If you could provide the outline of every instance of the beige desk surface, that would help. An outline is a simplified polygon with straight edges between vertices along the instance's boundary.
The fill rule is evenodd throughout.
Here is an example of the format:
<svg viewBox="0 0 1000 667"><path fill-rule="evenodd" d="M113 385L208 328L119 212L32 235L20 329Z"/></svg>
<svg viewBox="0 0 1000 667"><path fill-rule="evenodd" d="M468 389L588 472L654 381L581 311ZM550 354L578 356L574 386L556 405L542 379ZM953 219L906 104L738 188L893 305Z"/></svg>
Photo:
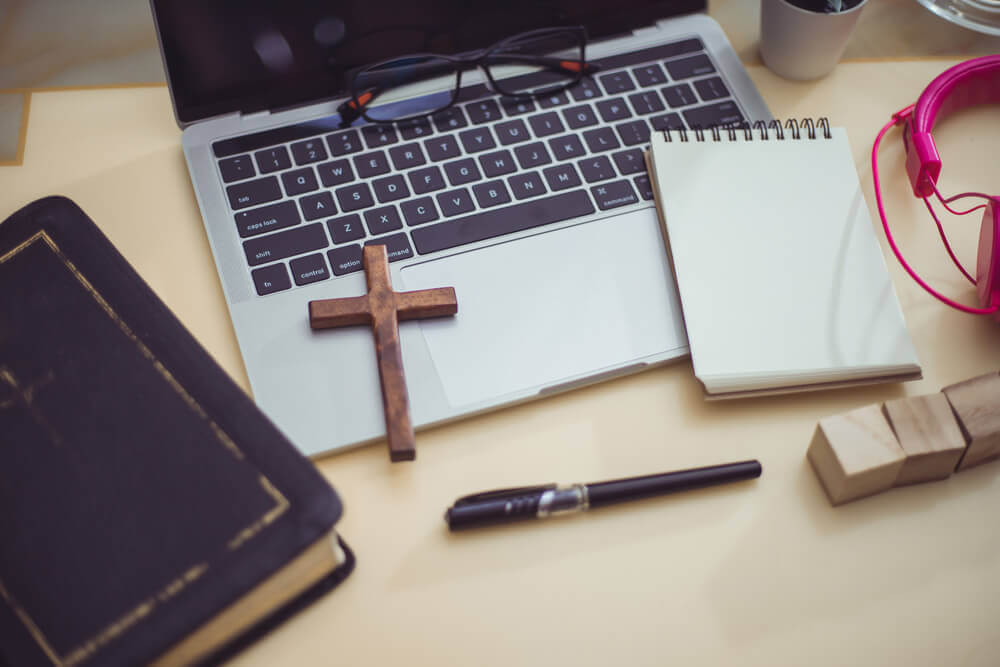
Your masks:
<svg viewBox="0 0 1000 667"><path fill-rule="evenodd" d="M236 659L246 665L612 665L995 665L1000 663L1000 533L994 515L1000 500L1000 463L985 465L935 484L906 488L835 509L830 507L803 454L819 417L906 394L934 392L943 385L1000 367L1000 328L993 322L951 312L921 292L889 257L887 261L925 372L921 383L706 404L687 362L428 431L418 436L419 460L391 466L383 446L374 446L316 462L342 495L347 509L339 528L358 555L357 571L337 590ZM91 215L158 293L243 388L248 386L188 178L165 87L34 93L23 165L0 167L0 211L4 216L37 197L58 193L72 197ZM452 537L445 529L441 513L458 495L491 488L554 481L589 481L746 459L761 459L765 473L756 482L695 492L567 518ZM842 63L832 76L812 84L791 84L754 65L749 72L779 117L826 115L848 128L858 169L874 212L868 156L870 141L888 114L910 102L930 79L954 60ZM921 203L907 194L897 133L883 152L888 204L897 234L919 268L943 290L970 300L974 294L946 259ZM937 140L945 159L943 191L996 190L1000 177L996 107L965 114L941 125ZM951 220L959 255L972 263L979 220Z"/></svg>

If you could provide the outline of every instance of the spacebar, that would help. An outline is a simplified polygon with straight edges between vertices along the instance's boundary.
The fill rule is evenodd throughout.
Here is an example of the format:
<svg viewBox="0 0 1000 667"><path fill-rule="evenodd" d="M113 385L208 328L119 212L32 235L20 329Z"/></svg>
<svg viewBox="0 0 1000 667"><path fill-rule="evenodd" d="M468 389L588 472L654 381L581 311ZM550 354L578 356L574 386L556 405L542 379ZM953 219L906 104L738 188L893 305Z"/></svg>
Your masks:
<svg viewBox="0 0 1000 667"><path fill-rule="evenodd" d="M533 200L507 207L488 210L473 215L411 230L411 236L418 252L425 254L549 224L592 213L595 209L586 191L578 190L547 198Z"/></svg>

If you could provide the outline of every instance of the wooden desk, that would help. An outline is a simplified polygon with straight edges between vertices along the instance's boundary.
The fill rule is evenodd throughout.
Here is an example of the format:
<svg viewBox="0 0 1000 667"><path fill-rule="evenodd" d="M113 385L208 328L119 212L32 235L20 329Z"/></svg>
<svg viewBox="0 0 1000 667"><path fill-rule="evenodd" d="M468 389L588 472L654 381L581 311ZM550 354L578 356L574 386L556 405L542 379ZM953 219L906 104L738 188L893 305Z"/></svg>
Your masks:
<svg viewBox="0 0 1000 667"><path fill-rule="evenodd" d="M938 390L943 385L1000 367L999 325L953 312L919 291L887 253L887 261L925 372L923 382L707 404L687 362L420 433L420 460L412 465L390 465L380 445L317 461L344 499L346 512L339 529L358 554L357 571L338 589L236 659L246 665L848 665L995 665L1000 659L1000 535L993 514L1000 501L1000 463L985 465L932 485L910 487L833 509L804 458L817 418L874 402ZM6 214L38 197L59 192L76 200L234 378L248 386L185 167L165 87L34 93L23 165L0 168L0 211ZM765 473L755 482L694 492L559 520L451 536L440 519L445 508L461 494L495 487L553 481L589 481L745 459L761 459ZM777 116L828 116L847 129L872 211L869 141L890 113L911 102L928 81L955 60L841 64L830 77L808 85L785 82L759 66L749 72ZM917 266L943 290L970 300L972 292L950 264L921 203L908 195L897 134L883 152L888 204L897 235ZM998 190L996 107L965 113L939 127L943 191ZM978 220L950 221L958 255L972 263Z"/></svg>

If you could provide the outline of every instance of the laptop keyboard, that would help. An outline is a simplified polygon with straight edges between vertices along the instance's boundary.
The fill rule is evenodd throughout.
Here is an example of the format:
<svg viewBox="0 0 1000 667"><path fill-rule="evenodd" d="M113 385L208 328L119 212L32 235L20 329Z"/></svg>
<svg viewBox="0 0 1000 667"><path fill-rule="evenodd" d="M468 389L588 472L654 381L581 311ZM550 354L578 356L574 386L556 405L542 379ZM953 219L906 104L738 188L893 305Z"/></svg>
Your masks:
<svg viewBox="0 0 1000 667"><path fill-rule="evenodd" d="M695 38L593 61L602 69L567 92L529 101L491 97L483 85L462 93L481 96L424 119L394 124L337 129L337 116L217 141L212 146L257 294L262 296L362 270L362 245L386 244L390 262L439 251L653 199L642 153L653 130L706 127L744 122L744 117L699 39Z"/></svg>

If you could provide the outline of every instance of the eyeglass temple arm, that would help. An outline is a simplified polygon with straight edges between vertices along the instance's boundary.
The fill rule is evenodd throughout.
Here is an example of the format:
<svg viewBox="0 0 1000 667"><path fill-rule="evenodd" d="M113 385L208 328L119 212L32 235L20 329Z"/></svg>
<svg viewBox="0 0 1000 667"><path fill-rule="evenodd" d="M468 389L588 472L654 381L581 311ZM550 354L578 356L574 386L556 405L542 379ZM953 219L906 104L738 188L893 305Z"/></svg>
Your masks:
<svg viewBox="0 0 1000 667"><path fill-rule="evenodd" d="M500 62L505 61L546 66L551 69L562 70L572 72L592 73L600 69L598 65L586 61L528 54L508 53L489 53L486 57L487 62Z"/></svg>
<svg viewBox="0 0 1000 667"><path fill-rule="evenodd" d="M551 69L588 74L600 70L598 65L584 61L526 54L504 54L491 54L486 57L490 61L505 61L546 66ZM391 86L372 86L357 96L349 99L340 105L337 110L341 117L341 127L347 127L363 114L364 109L369 105L380 95ZM441 71L450 67L434 63L421 66L412 66L413 79L429 78Z"/></svg>

